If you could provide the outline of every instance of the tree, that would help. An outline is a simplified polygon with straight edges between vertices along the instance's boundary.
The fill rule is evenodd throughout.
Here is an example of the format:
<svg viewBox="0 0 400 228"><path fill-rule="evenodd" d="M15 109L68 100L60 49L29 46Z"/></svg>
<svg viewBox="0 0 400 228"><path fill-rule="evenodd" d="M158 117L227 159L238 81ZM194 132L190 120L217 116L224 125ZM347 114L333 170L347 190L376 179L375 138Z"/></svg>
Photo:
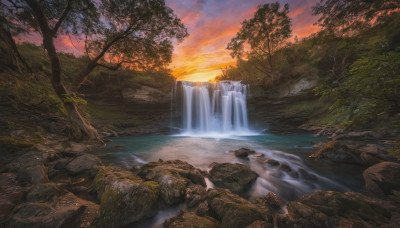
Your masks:
<svg viewBox="0 0 400 228"><path fill-rule="evenodd" d="M391 15L399 13L400 7L400 1L396 0L320 0L313 8L313 15L321 15L318 21L318 23L324 30L330 34L334 34L338 36L349 35L354 35L378 23L381 23L387 21Z"/></svg>
<svg viewBox="0 0 400 228"><path fill-rule="evenodd" d="M26 32L26 30L21 26L13 22L14 20L14 16L12 12L13 11L7 11L7 7L2 3L4 2L0 2L0 36L1 40L3 40L11 51L11 55L13 62L16 66L20 67L20 63L21 63L24 69L30 73L32 73L32 71L28 64L26 62L21 55L13 38L13 34L14 36L21 33Z"/></svg>
<svg viewBox="0 0 400 228"><path fill-rule="evenodd" d="M72 91L76 91L88 75L98 66L103 66L107 68L117 68L124 64L130 64L129 66L134 68L142 64L152 63L155 65L161 63L165 64L171 61L172 49L172 38L182 40L187 34L185 27L170 8L166 6L164 0L135 0L127 1L117 0L113 1L109 0L94 1L88 0L81 1L75 0L49 0L45 1L29 0L7 0L6 6L13 10L19 23L27 25L30 29L38 31L42 35L44 47L50 60L52 70L51 77L51 83L57 95L62 101L73 127L74 133L73 137L77 139L100 140L96 130L90 124L78 111L76 94L68 91L61 80L62 69L54 41L58 35L66 34L85 37L86 52L90 61L76 77L72 85ZM105 65L106 62L114 65Z"/></svg>
<svg viewBox="0 0 400 228"><path fill-rule="evenodd" d="M291 21L288 16L289 10L288 4L285 4L281 10L280 2L275 3L260 5L255 13L254 17L252 19L243 21L241 29L228 45L226 49L231 50L231 56L234 58L241 59L246 53L248 60L253 60L257 69L266 75L265 79L271 78L274 82L274 72L273 55L277 50L283 46L285 41L291 36ZM245 51L245 45L249 45L250 51Z"/></svg>

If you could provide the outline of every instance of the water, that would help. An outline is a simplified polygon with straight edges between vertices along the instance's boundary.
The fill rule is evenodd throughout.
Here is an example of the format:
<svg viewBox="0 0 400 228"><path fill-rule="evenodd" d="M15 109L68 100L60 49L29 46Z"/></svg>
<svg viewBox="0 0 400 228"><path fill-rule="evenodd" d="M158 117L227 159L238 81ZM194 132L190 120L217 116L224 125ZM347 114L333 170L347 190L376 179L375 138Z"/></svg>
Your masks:
<svg viewBox="0 0 400 228"><path fill-rule="evenodd" d="M182 96L182 134L187 136L196 135L245 135L251 133L248 126L247 107L246 99L247 99L247 86L242 84L238 81L222 81L214 83L201 82L201 83L181 81Z"/></svg>
<svg viewBox="0 0 400 228"><path fill-rule="evenodd" d="M126 168L140 166L151 161L156 161L160 158L164 160L173 160L177 159L185 161L202 170L209 170L209 165L214 162L223 163L223 162L247 164L260 176L249 193L250 198L262 196L271 191L288 200L293 200L303 195L317 190L358 191L363 189L362 168L343 165L330 165L312 161L308 157L314 150L312 145L322 140L311 135L282 136L272 135L255 135L253 136L236 136L225 138L170 136L146 136L117 138L108 144L106 149L97 153L105 163ZM232 151L243 147L248 148L264 155L261 159L252 155L248 161L235 157ZM287 165L292 169L292 173L285 172L276 167L272 167L262 161L266 159L274 159L282 165Z"/></svg>

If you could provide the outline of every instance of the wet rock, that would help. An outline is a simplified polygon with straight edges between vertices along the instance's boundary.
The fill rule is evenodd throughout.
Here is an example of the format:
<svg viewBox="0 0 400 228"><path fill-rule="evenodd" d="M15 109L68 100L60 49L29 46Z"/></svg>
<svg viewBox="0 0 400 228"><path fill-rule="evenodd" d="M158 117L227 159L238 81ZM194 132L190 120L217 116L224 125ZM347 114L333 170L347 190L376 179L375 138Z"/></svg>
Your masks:
<svg viewBox="0 0 400 228"><path fill-rule="evenodd" d="M272 212L283 212L282 209L285 204L286 204L285 200L280 197L274 193L273 192L269 192L266 196L257 198L251 202L254 202L252 203L259 205L263 207L269 208Z"/></svg>
<svg viewBox="0 0 400 228"><path fill-rule="evenodd" d="M341 143L336 141L331 141L327 143L326 142L325 146L320 149L316 152L311 155L310 154L310 158L314 158L317 160L324 161L328 161L340 163L347 163L352 164L365 165L361 159L360 156L360 151L350 148L344 144Z"/></svg>
<svg viewBox="0 0 400 228"><path fill-rule="evenodd" d="M191 183L200 185L205 187L206 185L203 172L200 170L195 168L191 165L186 162L178 160L170 161L163 161L161 160L157 162L151 162L142 166L138 173L139 176L146 180L150 180L157 181L160 186L160 195L162 203L167 206L174 205L183 202L185 199L185 195L187 186Z"/></svg>
<svg viewBox="0 0 400 228"><path fill-rule="evenodd" d="M66 167L66 168L69 173L74 175L82 173L86 171L93 171L95 167L101 165L101 161L98 157L91 154L84 154L74 158L71 162L70 161Z"/></svg>
<svg viewBox="0 0 400 228"><path fill-rule="evenodd" d="M390 201L383 200L367 196L360 193L349 192L343 193L331 191L317 191L313 193L303 196L299 199L291 202L287 204L288 214L284 215L278 215L276 218L276 225L279 227L377 227L389 224L392 218L395 218L395 212L399 209L397 205Z"/></svg>
<svg viewBox="0 0 400 228"><path fill-rule="evenodd" d="M169 219L165 221L164 226L166 228L184 228L189 227L208 228L216 228L221 227L218 222L218 221L211 217L204 217L200 216L193 212L182 212L177 216Z"/></svg>
<svg viewBox="0 0 400 228"><path fill-rule="evenodd" d="M264 157L265 155L261 153L256 153L258 154L254 154L255 157L260 158Z"/></svg>
<svg viewBox="0 0 400 228"><path fill-rule="evenodd" d="M251 170L248 166L241 164L235 163L237 164L227 163L222 163L214 166L210 171L210 179L216 187L229 189L232 192L238 194L244 194L255 181L258 177L258 174Z"/></svg>
<svg viewBox="0 0 400 228"><path fill-rule="evenodd" d="M316 175L312 174L307 171L303 169L299 169L299 172L302 179L312 181L318 181L318 177Z"/></svg>
<svg viewBox="0 0 400 228"><path fill-rule="evenodd" d="M245 227L249 225L258 220L266 222L271 221L271 216L268 209L261 208L242 198L226 190L222 189L214 189L207 192L207 201L210 208L217 218L221 223L222 227L229 227L234 228Z"/></svg>
<svg viewBox="0 0 400 228"><path fill-rule="evenodd" d="M90 227L90 225L94 219L97 213L98 205L81 199L71 193L67 193L59 197L54 197L51 202L46 203L34 202L27 202L20 205L15 209L13 210L13 214L7 222L5 226L10 227L81 227Z"/></svg>
<svg viewBox="0 0 400 228"><path fill-rule="evenodd" d="M262 162L265 163L273 167L278 166L281 164L277 161L273 159L266 159Z"/></svg>
<svg viewBox="0 0 400 228"><path fill-rule="evenodd" d="M247 159L248 159L248 156L252 154L255 154L255 151L251 150L247 148L242 148L234 151L230 151L233 152L235 156L244 159L242 158Z"/></svg>
<svg viewBox="0 0 400 228"><path fill-rule="evenodd" d="M70 158L63 158L56 160L50 163L49 165L53 166L54 168L54 169L58 170L65 169L68 164L71 160Z"/></svg>
<svg viewBox="0 0 400 228"><path fill-rule="evenodd" d="M98 172L93 182L93 185L97 192L101 202L98 217L95 225L99 227L121 227L140 220L154 216L157 212L158 206L158 200L160 192L160 186L157 182L151 181L144 181L139 177L126 170L114 167L99 167Z"/></svg>
<svg viewBox="0 0 400 228"><path fill-rule="evenodd" d="M392 162L382 162L370 167L363 172L363 176L365 181L367 190L373 193L378 194L383 194L387 195L391 194L393 190L400 191L400 164Z"/></svg>

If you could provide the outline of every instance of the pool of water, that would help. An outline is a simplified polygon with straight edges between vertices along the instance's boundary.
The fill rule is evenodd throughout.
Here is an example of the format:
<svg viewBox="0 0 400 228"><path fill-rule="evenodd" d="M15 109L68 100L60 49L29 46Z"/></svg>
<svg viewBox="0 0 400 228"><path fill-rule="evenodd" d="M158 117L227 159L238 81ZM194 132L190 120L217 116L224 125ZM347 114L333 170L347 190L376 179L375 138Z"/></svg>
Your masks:
<svg viewBox="0 0 400 228"><path fill-rule="evenodd" d="M95 152L107 164L127 168L137 167L151 161L164 160L173 160L177 159L186 161L194 166L203 170L210 170L209 165L214 162L244 163L250 166L252 170L258 173L260 177L249 191L249 198L263 196L271 190L287 200L293 200L305 194L318 190L353 191L359 191L363 189L362 168L355 166L330 164L313 161L307 157L316 150L311 146L326 139L309 135L298 135L282 136L266 134L264 135L242 136L219 137L158 136L125 137L112 139L104 150ZM236 158L232 152L243 147L248 148L265 155L261 158L253 155L247 160ZM282 165L288 165L292 171L288 172L283 171L277 167L273 167L263 162L266 159L274 159Z"/></svg>

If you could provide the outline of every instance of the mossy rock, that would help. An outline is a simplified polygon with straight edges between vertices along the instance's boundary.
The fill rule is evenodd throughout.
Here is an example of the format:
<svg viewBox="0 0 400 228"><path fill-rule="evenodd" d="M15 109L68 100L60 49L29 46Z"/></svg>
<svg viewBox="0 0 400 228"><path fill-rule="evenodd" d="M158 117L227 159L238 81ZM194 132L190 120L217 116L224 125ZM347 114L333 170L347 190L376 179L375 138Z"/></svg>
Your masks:
<svg viewBox="0 0 400 228"><path fill-rule="evenodd" d="M121 227L140 220L154 216L157 212L158 208L158 202L160 191L160 187L158 183L153 181L145 181L126 170L114 167L100 167L93 184L98 193L101 202L100 205L99 214L96 225L100 227Z"/></svg>
<svg viewBox="0 0 400 228"><path fill-rule="evenodd" d="M337 141L328 141L324 146L314 153L310 155L310 158L313 158L320 161L328 161L338 163L344 163L361 165L365 165L365 161L364 163L360 158L361 152L355 149L351 148L344 144Z"/></svg>
<svg viewBox="0 0 400 228"><path fill-rule="evenodd" d="M195 168L191 165L186 162L178 160L166 161L159 160L158 162L151 162L142 166L138 173L139 176L146 180L152 180L158 182L160 185L160 197L161 203L165 206L169 206L177 204L182 203L185 199L186 188L191 184L197 184L205 187L206 186L202 171Z"/></svg>
<svg viewBox="0 0 400 228"><path fill-rule="evenodd" d="M246 192L256 180L258 178L258 174L253 171L246 165L235 163L237 164L225 163L215 164L212 168L210 172L210 179L216 187L229 189L232 192L236 194L244 195Z"/></svg>
<svg viewBox="0 0 400 228"><path fill-rule="evenodd" d="M268 209L257 206L233 193L223 189L214 189L209 191L206 198L209 206L212 211L216 216L216 218L220 221L223 227L237 228L241 227L245 227L249 225L258 220L265 221L271 221L272 217Z"/></svg>
<svg viewBox="0 0 400 228"><path fill-rule="evenodd" d="M165 221L164 226L164 228L185 228L189 227L198 228L219 228L221 227L218 222L218 221L213 218L209 217L205 217L199 216L196 213L192 212L181 212L179 215L169 219Z"/></svg>

